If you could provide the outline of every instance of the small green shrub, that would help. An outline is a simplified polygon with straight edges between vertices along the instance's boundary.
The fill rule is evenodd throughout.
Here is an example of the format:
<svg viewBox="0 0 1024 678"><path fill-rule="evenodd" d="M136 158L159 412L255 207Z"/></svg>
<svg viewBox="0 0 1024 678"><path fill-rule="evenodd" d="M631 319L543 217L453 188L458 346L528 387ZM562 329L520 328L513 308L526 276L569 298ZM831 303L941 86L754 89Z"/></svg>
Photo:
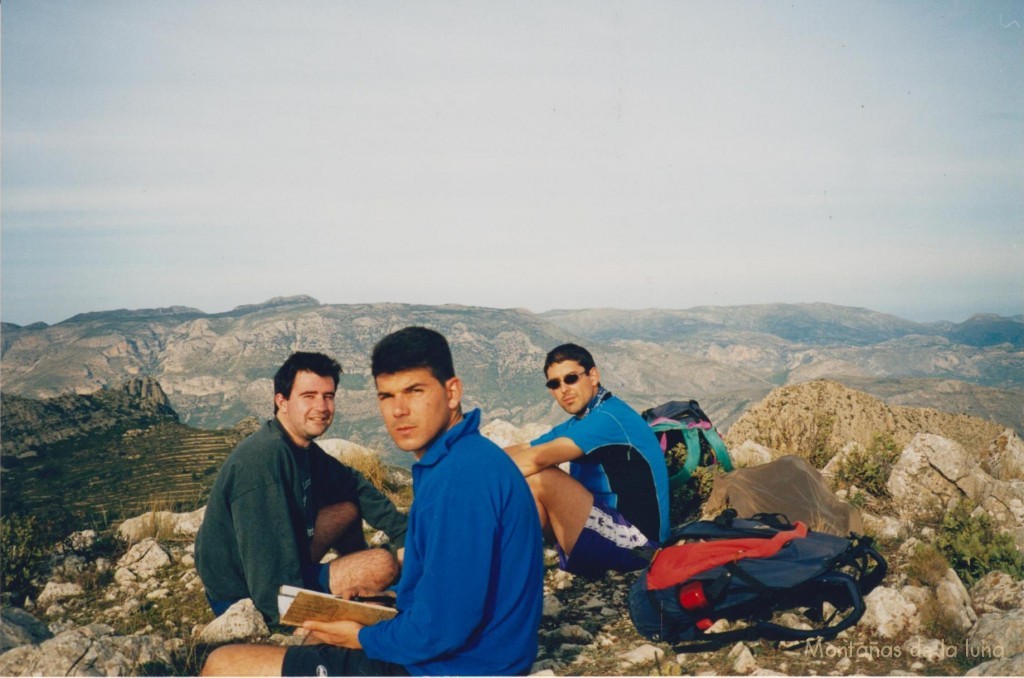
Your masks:
<svg viewBox="0 0 1024 678"><path fill-rule="evenodd" d="M4 515L4 519L0 523L0 556L2 556L2 591L5 598L20 603L26 596L33 595L36 591L32 581L43 573L54 546L49 530L45 526L35 515L19 514Z"/></svg>
<svg viewBox="0 0 1024 678"><path fill-rule="evenodd" d="M714 475L716 467L701 466L696 469L689 481L672 490L670 500L670 524L676 526L699 518L701 509L709 497L713 486Z"/></svg>
<svg viewBox="0 0 1024 678"><path fill-rule="evenodd" d="M817 469L823 468L835 455L837 451L830 441L831 434L834 427L834 417L819 413L815 414L808 444L808 461Z"/></svg>
<svg viewBox="0 0 1024 678"><path fill-rule="evenodd" d="M888 496L886 484L893 466L900 455L899 447L889 433L876 433L872 441L866 449L857 448L849 453L838 466L835 477L836 483L841 487L848 487L854 485L876 497Z"/></svg>
<svg viewBox="0 0 1024 678"><path fill-rule="evenodd" d="M1002 571L1018 579L1024 579L1024 558L1009 535L996 530L989 515L982 512L976 517L971 517L976 504L964 498L944 517L937 540L938 548L966 585L970 586L987 573L996 570Z"/></svg>
<svg viewBox="0 0 1024 678"><path fill-rule="evenodd" d="M847 502L856 509L865 509L868 505L868 493L864 492L858 492L847 496Z"/></svg>

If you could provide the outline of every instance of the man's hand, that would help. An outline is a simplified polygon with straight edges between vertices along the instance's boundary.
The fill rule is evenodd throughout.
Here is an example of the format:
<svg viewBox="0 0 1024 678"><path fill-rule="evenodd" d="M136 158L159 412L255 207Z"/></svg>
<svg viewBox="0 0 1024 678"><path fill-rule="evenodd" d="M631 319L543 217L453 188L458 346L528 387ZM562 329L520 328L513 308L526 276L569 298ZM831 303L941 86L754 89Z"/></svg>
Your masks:
<svg viewBox="0 0 1024 678"><path fill-rule="evenodd" d="M337 595L342 598L348 600L355 598L370 598L383 597L396 598L396 592L387 590L383 591L371 589L366 587L351 587L343 590Z"/></svg>
<svg viewBox="0 0 1024 678"><path fill-rule="evenodd" d="M303 628L308 630L317 640L336 646L352 649L361 649L362 647L359 641L358 634L364 625L348 620L324 622L308 620L303 623Z"/></svg>

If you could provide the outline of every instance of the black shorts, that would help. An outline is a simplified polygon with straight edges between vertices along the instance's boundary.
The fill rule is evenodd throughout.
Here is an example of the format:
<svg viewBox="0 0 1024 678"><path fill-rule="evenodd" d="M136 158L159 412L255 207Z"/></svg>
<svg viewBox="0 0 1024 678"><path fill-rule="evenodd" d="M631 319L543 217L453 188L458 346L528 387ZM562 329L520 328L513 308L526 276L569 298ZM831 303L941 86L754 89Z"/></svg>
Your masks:
<svg viewBox="0 0 1024 678"><path fill-rule="evenodd" d="M408 676L409 674L403 666L370 658L361 650L355 650L324 644L313 644L288 647L282 666L282 676Z"/></svg>

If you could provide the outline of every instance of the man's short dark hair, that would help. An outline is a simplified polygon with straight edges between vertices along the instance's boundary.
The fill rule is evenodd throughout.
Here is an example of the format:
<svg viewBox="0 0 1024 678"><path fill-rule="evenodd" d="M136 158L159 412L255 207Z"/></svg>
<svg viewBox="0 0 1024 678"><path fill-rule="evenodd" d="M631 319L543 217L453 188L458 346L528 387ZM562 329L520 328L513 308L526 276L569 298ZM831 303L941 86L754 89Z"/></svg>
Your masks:
<svg viewBox="0 0 1024 678"><path fill-rule="evenodd" d="M339 363L325 354L310 352L296 352L291 354L274 375L274 395L281 393L287 400L291 393L297 373L301 371L308 371L323 377L331 377L336 388L340 380L341 368ZM275 401L274 413L276 414L277 408Z"/></svg>
<svg viewBox="0 0 1024 678"><path fill-rule="evenodd" d="M427 368L442 385L455 376L451 351L446 338L436 331L424 327L410 326L387 335L377 343L372 352L371 369L374 378L384 374L393 374L412 369Z"/></svg>
<svg viewBox="0 0 1024 678"><path fill-rule="evenodd" d="M568 360L576 361L588 372L595 367L594 359L588 350L578 345L571 343L567 343L556 347L547 354L543 370L546 376L549 367L554 364Z"/></svg>

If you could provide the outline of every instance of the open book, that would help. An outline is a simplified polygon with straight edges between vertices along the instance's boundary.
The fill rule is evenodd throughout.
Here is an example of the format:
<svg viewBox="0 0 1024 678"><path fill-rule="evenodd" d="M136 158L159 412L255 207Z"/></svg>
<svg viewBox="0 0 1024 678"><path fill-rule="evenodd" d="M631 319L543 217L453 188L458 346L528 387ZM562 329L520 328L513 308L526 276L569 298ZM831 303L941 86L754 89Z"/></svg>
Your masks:
<svg viewBox="0 0 1024 678"><path fill-rule="evenodd" d="M397 613L396 609L376 604L347 600L328 594L286 585L279 587L278 604L281 623L298 626L307 620L325 621L352 620L364 625L371 625L381 621L393 618Z"/></svg>

